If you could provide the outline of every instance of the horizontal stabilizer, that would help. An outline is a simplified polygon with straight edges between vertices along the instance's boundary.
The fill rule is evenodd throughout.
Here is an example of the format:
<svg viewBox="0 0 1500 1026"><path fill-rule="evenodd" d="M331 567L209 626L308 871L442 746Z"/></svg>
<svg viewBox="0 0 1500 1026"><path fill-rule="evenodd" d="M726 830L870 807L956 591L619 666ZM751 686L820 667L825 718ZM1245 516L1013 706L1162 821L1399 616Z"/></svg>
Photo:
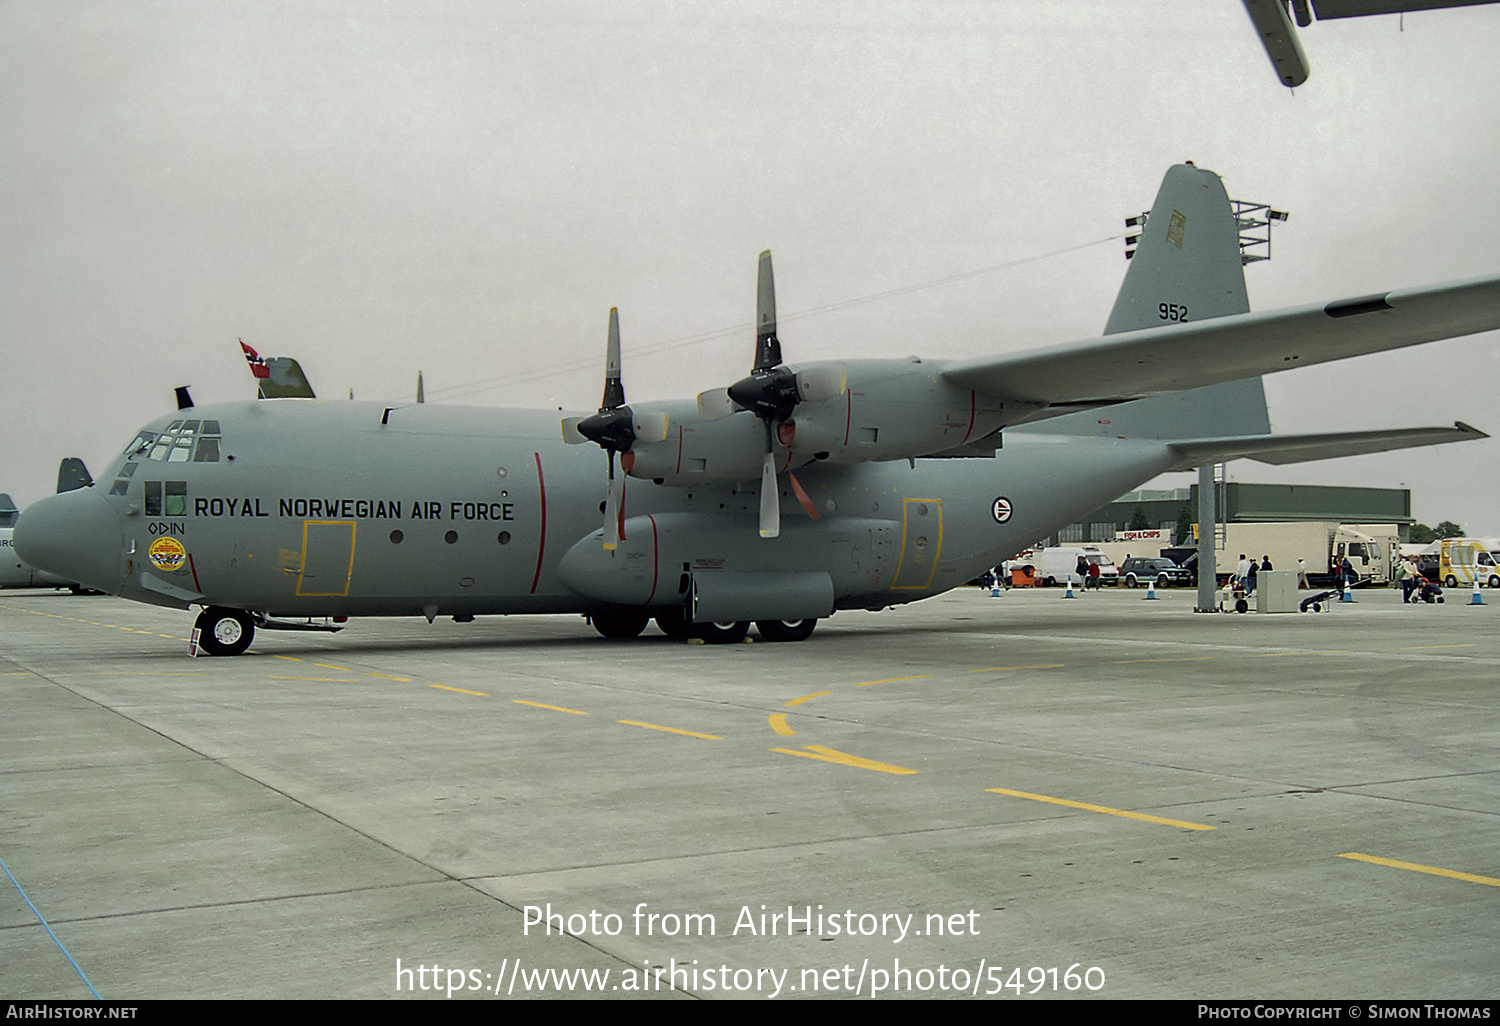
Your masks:
<svg viewBox="0 0 1500 1026"><path fill-rule="evenodd" d="M1500 277L1398 291L1267 313L1250 313L1137 331L1028 353L953 362L941 372L953 384L1007 400L1046 404L1120 401L1224 382L1500 328Z"/></svg>
<svg viewBox="0 0 1500 1026"><path fill-rule="evenodd" d="M1266 435L1200 439L1175 442L1170 447L1183 457L1173 470L1182 470L1238 458L1250 458L1267 464L1282 465L1446 443L1487 438L1487 434L1467 424L1456 422L1452 428L1435 427L1377 431L1288 435Z"/></svg>

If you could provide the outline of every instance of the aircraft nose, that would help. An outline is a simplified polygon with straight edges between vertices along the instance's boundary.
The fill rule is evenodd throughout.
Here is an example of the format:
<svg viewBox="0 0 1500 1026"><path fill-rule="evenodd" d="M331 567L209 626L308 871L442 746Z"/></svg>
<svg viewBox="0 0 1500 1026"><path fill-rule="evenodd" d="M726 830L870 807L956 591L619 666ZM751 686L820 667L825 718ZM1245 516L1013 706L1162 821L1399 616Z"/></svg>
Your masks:
<svg viewBox="0 0 1500 1026"><path fill-rule="evenodd" d="M118 593L121 582L121 529L118 516L95 488L82 488L48 497L27 507L16 521L12 542L17 556L30 566L61 578L101 591Z"/></svg>

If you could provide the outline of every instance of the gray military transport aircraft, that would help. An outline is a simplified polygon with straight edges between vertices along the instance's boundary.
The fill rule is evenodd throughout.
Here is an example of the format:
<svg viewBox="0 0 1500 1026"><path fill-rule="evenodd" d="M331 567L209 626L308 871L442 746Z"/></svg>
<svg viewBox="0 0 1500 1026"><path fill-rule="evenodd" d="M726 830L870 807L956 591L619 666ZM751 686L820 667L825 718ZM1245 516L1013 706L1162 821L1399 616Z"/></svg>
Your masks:
<svg viewBox="0 0 1500 1026"><path fill-rule="evenodd" d="M1158 474L1245 456L1277 464L1485 437L1470 427L1287 436L1271 435L1260 374L1500 328L1500 278L1388 292L1270 313L1249 314L1236 222L1219 176L1186 163L1168 170L1102 339L978 360L878 359L782 364L769 254L761 256L756 362L744 380L686 401L625 404L616 318L611 314L604 401L595 415L561 420L554 412L294 399L251 401L182 410L145 426L92 487L43 499L20 516L14 544L28 563L123 597L175 608L204 607L196 623L203 651L227 656L245 651L256 629L335 629L348 616L449 616L464 622L482 614L583 613L606 638L636 637L652 617L668 635L720 642L744 639L752 620L765 641L805 640L818 620L842 609L878 609L942 593Z"/></svg>

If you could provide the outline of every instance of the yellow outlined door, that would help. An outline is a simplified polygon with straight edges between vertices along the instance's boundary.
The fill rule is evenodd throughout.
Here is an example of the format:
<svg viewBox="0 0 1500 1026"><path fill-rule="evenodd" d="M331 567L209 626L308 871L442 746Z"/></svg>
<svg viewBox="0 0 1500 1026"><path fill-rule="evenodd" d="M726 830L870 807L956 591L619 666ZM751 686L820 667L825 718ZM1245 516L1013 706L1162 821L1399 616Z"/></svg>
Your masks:
<svg viewBox="0 0 1500 1026"><path fill-rule="evenodd" d="M346 596L349 590L354 553L355 521L304 521L302 560L295 595L305 597Z"/></svg>
<svg viewBox="0 0 1500 1026"><path fill-rule="evenodd" d="M941 548L943 531L941 503L935 499L903 499L902 534L900 560L891 586L892 590L921 590L930 586Z"/></svg>

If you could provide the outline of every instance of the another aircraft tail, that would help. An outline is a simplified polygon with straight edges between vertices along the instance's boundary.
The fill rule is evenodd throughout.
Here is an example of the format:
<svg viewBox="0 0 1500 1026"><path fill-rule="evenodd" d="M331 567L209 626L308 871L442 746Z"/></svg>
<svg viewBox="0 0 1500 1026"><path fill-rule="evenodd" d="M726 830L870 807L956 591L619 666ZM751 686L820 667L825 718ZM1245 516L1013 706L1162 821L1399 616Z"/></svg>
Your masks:
<svg viewBox="0 0 1500 1026"><path fill-rule="evenodd" d="M1140 234L1138 244L1104 331L1107 335L1249 312L1236 219L1220 178L1213 172L1184 163L1169 168ZM1263 434L1271 430L1260 377L1164 395L1052 419L1030 427L1034 432L1135 437L1170 438Z"/></svg>
<svg viewBox="0 0 1500 1026"><path fill-rule="evenodd" d="M60 493L92 486L94 482L91 475L82 459L77 457L67 457L60 461L57 483L57 492Z"/></svg>

